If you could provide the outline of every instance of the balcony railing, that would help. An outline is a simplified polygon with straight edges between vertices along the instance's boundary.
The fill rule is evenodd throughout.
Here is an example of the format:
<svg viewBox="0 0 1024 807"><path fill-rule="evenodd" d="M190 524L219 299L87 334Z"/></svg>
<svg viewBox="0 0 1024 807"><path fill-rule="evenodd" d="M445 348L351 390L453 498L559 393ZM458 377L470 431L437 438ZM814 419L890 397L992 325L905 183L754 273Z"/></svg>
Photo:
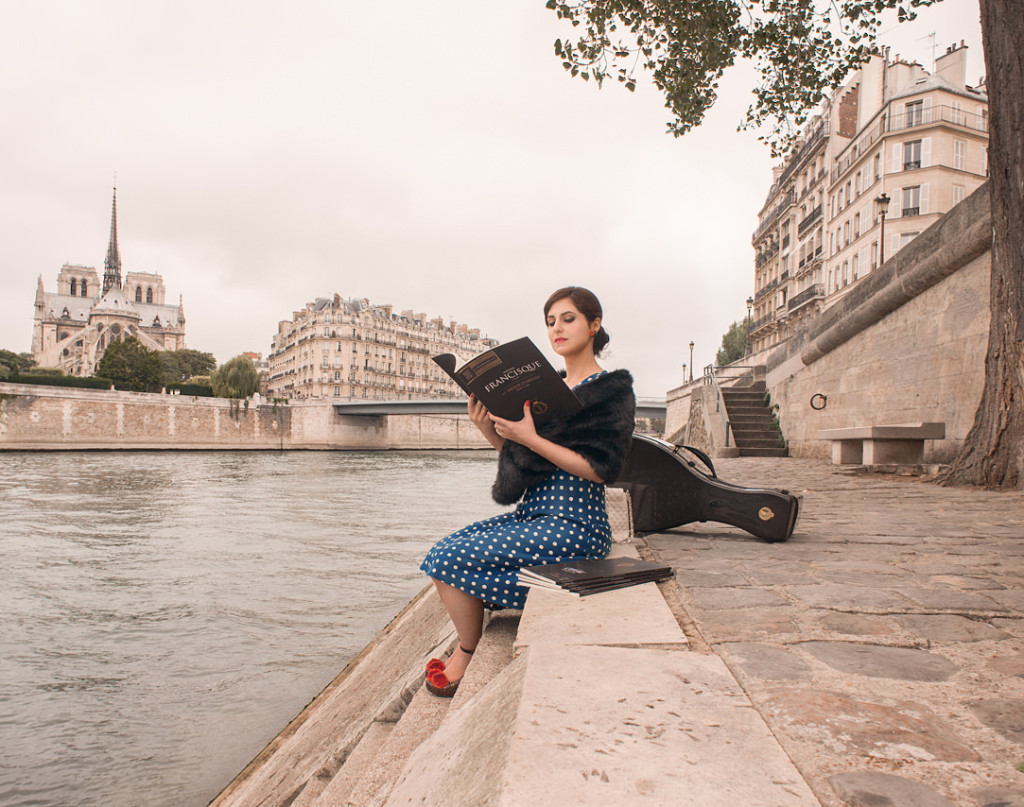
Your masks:
<svg viewBox="0 0 1024 807"><path fill-rule="evenodd" d="M815 284L793 296L788 303L788 311L792 312L812 301L824 297L824 288L822 284Z"/></svg>
<svg viewBox="0 0 1024 807"><path fill-rule="evenodd" d="M795 202L795 192L790 189L783 197L772 210L772 211L762 218L761 224L758 227L753 236L754 242L778 219L782 212Z"/></svg>
<svg viewBox="0 0 1024 807"><path fill-rule="evenodd" d="M802 238L808 229L816 223L821 218L823 210L823 205L819 204L798 224L797 233L798 238Z"/></svg>
<svg viewBox="0 0 1024 807"><path fill-rule="evenodd" d="M902 209L902 216L905 217L916 216L920 215L920 207L906 207Z"/></svg>
<svg viewBox="0 0 1024 807"><path fill-rule="evenodd" d="M763 288L756 292L755 299L759 299L763 297L769 293L778 286L778 280L773 280L766 284Z"/></svg>
<svg viewBox="0 0 1024 807"><path fill-rule="evenodd" d="M767 315L754 321L750 329L751 333L753 333L774 321L775 317L775 311L770 311Z"/></svg>
<svg viewBox="0 0 1024 807"><path fill-rule="evenodd" d="M908 112L883 114L874 123L870 124L864 136L838 158L838 163L831 172L831 182L836 183L852 166L879 138L888 132L897 132L919 127L941 123L946 123L980 132L988 132L988 116L968 113L960 109L945 105L939 105L926 108L919 108Z"/></svg>

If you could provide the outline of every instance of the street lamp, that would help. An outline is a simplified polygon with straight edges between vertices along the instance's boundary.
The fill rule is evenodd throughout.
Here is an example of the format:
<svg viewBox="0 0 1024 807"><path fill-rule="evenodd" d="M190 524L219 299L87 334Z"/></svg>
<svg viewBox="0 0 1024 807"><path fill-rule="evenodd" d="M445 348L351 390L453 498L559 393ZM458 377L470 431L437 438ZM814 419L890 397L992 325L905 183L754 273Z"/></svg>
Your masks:
<svg viewBox="0 0 1024 807"><path fill-rule="evenodd" d="M693 355L694 343L692 340L689 342L690 356L690 363L689 380L692 381L693 379L693 371L692 373L693 365Z"/></svg>
<svg viewBox="0 0 1024 807"><path fill-rule="evenodd" d="M747 313L746 342L745 355L749 355L750 351L750 335L751 315L751 311L753 303L753 298L751 297L746 298Z"/></svg>
<svg viewBox="0 0 1024 807"><path fill-rule="evenodd" d="M886 215L891 201L889 196L883 192L880 196L876 198L876 203L878 204L881 221L880 242L880 257L879 266L884 265L885 223Z"/></svg>

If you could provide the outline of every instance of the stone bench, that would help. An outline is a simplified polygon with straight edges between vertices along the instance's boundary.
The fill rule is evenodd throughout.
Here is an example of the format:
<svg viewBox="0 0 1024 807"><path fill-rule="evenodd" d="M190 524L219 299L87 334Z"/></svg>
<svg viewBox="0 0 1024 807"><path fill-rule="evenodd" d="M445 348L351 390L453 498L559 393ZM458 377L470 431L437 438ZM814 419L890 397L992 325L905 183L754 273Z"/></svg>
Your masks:
<svg viewBox="0 0 1024 807"><path fill-rule="evenodd" d="M818 439L832 440L832 463L873 465L890 464L909 465L922 464L924 460L924 440L945 438L945 424L941 422L914 423L819 430Z"/></svg>

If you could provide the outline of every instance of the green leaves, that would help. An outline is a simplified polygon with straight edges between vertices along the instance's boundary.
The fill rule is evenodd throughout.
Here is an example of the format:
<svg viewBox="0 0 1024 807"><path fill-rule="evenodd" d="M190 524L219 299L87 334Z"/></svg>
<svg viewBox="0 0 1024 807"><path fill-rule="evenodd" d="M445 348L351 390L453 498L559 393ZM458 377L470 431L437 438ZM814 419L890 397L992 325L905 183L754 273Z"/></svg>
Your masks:
<svg viewBox="0 0 1024 807"><path fill-rule="evenodd" d="M230 360L212 373L211 384L214 394L218 397L239 398L247 398L259 389L259 374L254 364L250 358L244 355L239 355Z"/></svg>
<svg viewBox="0 0 1024 807"><path fill-rule="evenodd" d="M126 386L135 391L159 391L163 375L163 367L158 352L150 350L133 336L125 336L122 340L112 340L106 347L96 369L96 376L108 379Z"/></svg>
<svg viewBox="0 0 1024 807"><path fill-rule="evenodd" d="M771 133L759 138L770 145L775 156L787 151L796 136L795 122L801 120L874 51L882 11L895 9L900 22L915 19L913 8L931 5L939 0L797 0L548 0L546 7L581 31L576 41L555 40L555 53L571 76L600 84L611 74L631 92L635 91L637 69L647 70L672 114L667 130L677 137L699 124L716 99L716 88L723 73L739 56L753 61L761 76L752 103L739 128L756 128L770 123Z"/></svg>

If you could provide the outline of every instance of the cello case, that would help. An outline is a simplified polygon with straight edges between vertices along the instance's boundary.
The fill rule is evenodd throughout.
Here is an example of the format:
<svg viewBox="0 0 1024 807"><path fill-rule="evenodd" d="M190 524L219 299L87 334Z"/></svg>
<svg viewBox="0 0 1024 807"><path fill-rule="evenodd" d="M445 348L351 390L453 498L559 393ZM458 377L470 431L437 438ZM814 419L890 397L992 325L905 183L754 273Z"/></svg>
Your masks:
<svg viewBox="0 0 1024 807"><path fill-rule="evenodd" d="M689 523L712 521L732 525L768 542L785 542L792 534L799 510L800 498L784 490L745 487L726 482L718 478L710 458L698 449L677 445L634 432L630 449L621 472L612 486L626 490L630 494L634 529L639 532L656 532ZM698 459L711 473L698 467Z"/></svg>

